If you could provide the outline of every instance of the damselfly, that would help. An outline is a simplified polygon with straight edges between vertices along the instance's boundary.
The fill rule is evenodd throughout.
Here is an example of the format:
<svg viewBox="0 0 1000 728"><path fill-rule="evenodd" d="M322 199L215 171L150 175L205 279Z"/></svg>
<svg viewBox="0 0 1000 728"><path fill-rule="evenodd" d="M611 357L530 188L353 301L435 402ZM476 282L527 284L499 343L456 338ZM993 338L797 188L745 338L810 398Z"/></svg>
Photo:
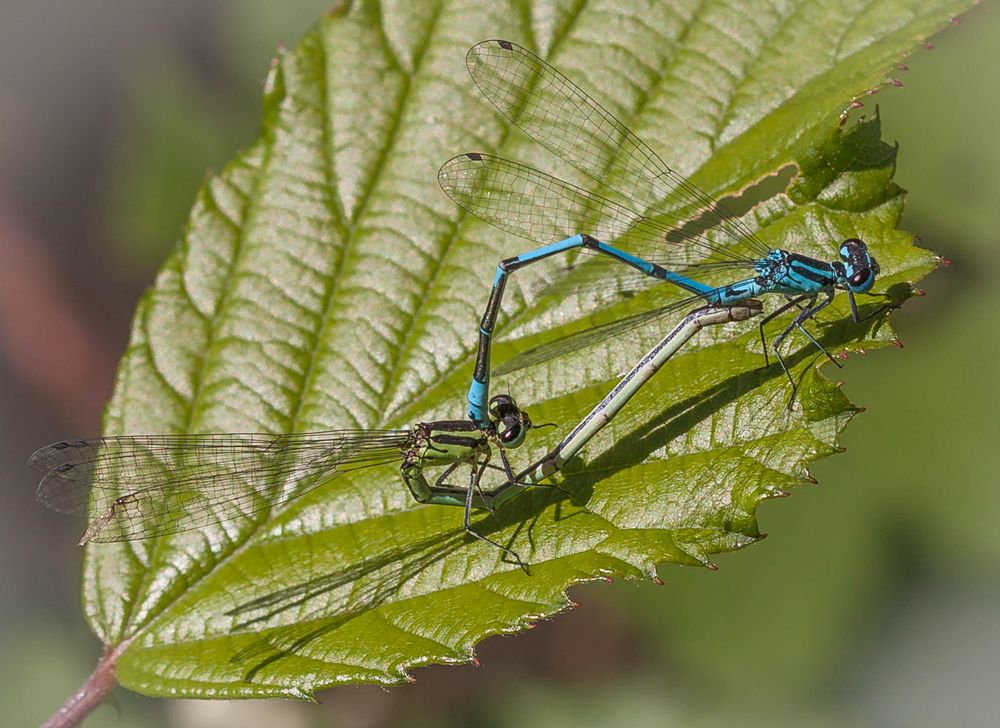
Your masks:
<svg viewBox="0 0 1000 728"><path fill-rule="evenodd" d="M80 543L156 538L235 519L291 501L346 471L401 461L401 477L418 503L464 506L466 532L493 545L524 566L518 554L471 529L471 510L491 510L529 485L545 480L576 454L624 405L664 362L704 326L745 320L761 312L760 304L746 296L725 301L727 307L710 306L693 311L655 346L552 452L515 475L505 452L523 444L532 421L508 394L494 397L485 405L487 383L481 390L484 405L475 410L474 421L446 420L418 424L406 430L341 430L283 435L255 434L215 434L123 436L55 443L34 453L29 464L45 474L38 488L39 501L54 510L85 515L91 520ZM482 361L488 378L490 339L509 267L501 265L484 323L475 379L479 381ZM481 481L487 469L502 471L505 480L495 487L484 488ZM468 485L453 485L448 479L463 464L469 468ZM558 251L512 258L522 265ZM425 468L444 468L432 485L425 476ZM529 226L516 228L523 234L545 221L537 215ZM489 462L496 449L503 467ZM587 202L599 198L577 189ZM467 155L465 159L482 162L484 155ZM566 220L580 220L569 207ZM626 254L618 251L614 257L629 262ZM544 204L544 198L531 196L534 204ZM479 207L476 214L487 214L488 207ZM509 197L509 186L500 190Z"/></svg>
<svg viewBox="0 0 1000 728"><path fill-rule="evenodd" d="M470 420L433 421L398 430L341 430L279 435L257 434L213 434L122 436L58 442L35 451L28 465L45 474L36 491L39 502L56 511L87 516L90 522L79 543L136 540L166 536L244 517L299 497L345 472L400 461L400 475L416 502L460 506L465 508L464 531L498 548L524 566L518 554L472 529L471 509L493 510L520 490L506 452L522 445L533 422L509 395L497 395L489 404L490 427L483 429ZM480 482L487 469L500 470L507 479L493 489L484 488ZM462 465L469 468L468 484L453 484L448 480ZM426 477L425 468L444 468L433 484ZM502 465L490 463L495 449Z"/></svg>
<svg viewBox="0 0 1000 728"><path fill-rule="evenodd" d="M550 452L522 470L514 479L520 486L541 485L558 472L602 429L607 425L631 398L659 369L674 354L695 334L707 326L745 320L758 314L762 308L759 302L751 300L729 307L704 307L691 312L635 365L594 409ZM253 599L234 608L228 613L240 618L237 628L263 622L286 610L299 607L306 601L336 585L341 585L353 578L352 574L334 573L321 576ZM273 654L273 645L266 641L249 648L247 655ZM475 428L475 423L468 420L464 423Z"/></svg>
<svg viewBox="0 0 1000 728"><path fill-rule="evenodd" d="M730 307L706 307L692 312L641 360L553 451L515 475L505 451L522 446L530 429L536 426L510 395L496 395L489 404L490 427L483 429L471 420L425 422L403 430L342 430L284 435L252 434L213 434L126 436L59 442L40 449L30 458L29 465L45 474L38 488L38 500L52 510L89 517L89 524L80 543L136 540L170 535L236 519L293 500L345 472L401 460L400 475L417 502L465 507L464 529L474 537L495 546L525 568L519 554L471 528L471 509L492 510L530 485L539 484L556 472L604 427L645 382L696 333L704 327L748 319L761 311L757 301L746 301ZM480 484L486 469L500 470L505 480L487 489ZM449 484L448 478L463 465L469 468L468 485ZM426 468L444 468L432 485L426 478ZM496 449L502 466L490 463Z"/></svg>
<svg viewBox="0 0 1000 728"><path fill-rule="evenodd" d="M468 398L470 419L488 427L485 405L488 398L492 338L508 277L516 270L559 253L574 250L599 254L637 270L646 281L668 281L693 294L689 298L542 345L496 372L509 371L592 344L696 304L732 305L766 293L784 294L789 300L759 321L766 365L765 324L794 307L800 310L770 346L795 391L795 383L779 349L790 332L797 327L830 360L841 366L803 324L832 302L836 290L847 290L854 321L861 322L854 295L870 291L880 269L862 239L848 238L839 245L840 260L826 262L766 245L750 228L674 170L612 114L560 72L534 54L509 41L489 40L475 45L467 55L467 67L480 90L499 111L532 138L613 193L628 201L627 206L516 162L481 153L467 153L451 159L439 171L439 182L446 193L466 211L501 229L537 242L551 241L531 251L502 261L497 269L490 298L481 321L478 353ZM751 276L718 288L691 278L691 274L746 269Z"/></svg>

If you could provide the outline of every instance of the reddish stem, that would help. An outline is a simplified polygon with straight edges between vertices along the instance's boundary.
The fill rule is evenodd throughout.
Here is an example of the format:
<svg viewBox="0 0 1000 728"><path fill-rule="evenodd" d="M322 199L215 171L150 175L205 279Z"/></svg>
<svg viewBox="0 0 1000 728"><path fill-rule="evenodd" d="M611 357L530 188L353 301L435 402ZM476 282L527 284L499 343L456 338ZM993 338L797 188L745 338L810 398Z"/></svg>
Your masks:
<svg viewBox="0 0 1000 728"><path fill-rule="evenodd" d="M121 645L116 648L108 645L94 670L79 690L67 699L63 706L44 723L42 728L71 728L79 725L90 712L100 705L117 684L116 675L116 664Z"/></svg>

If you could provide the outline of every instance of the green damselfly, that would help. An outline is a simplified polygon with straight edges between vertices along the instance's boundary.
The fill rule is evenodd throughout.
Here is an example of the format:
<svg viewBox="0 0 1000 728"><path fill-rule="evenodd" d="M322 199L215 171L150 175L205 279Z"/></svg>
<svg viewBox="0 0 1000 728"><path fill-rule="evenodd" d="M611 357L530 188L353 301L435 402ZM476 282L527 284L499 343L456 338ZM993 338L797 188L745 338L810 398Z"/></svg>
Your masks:
<svg viewBox="0 0 1000 728"><path fill-rule="evenodd" d="M599 432L650 377L696 333L706 326L746 320L760 312L759 302L750 301L730 307L705 307L692 312L666 335L549 454L515 474L506 451L521 447L534 424L510 395L496 395L489 404L490 427L483 429L473 420L438 420L396 430L337 430L279 435L244 434L122 435L95 439L57 442L35 452L28 464L45 474L38 487L38 500L55 511L86 516L89 523L80 542L112 542L163 537L241 518L285 504L349 471L400 462L400 475L416 502L463 507L465 532L496 547L525 569L518 553L475 531L470 523L473 509L492 510L530 486L543 484ZM500 484L487 488L481 482L487 469L502 473ZM468 482L454 483L450 478L464 466L468 471ZM428 468L442 471L432 483L425 477Z"/></svg>

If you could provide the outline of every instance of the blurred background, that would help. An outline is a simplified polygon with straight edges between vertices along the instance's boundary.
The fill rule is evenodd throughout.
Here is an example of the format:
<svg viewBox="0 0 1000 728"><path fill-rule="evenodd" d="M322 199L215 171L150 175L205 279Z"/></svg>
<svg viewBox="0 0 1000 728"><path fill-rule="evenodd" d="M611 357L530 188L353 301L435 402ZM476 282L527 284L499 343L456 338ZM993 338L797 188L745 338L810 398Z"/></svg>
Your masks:
<svg viewBox="0 0 1000 728"><path fill-rule="evenodd" d="M1000 724L1000 393L1000 339L991 299L1000 270L1000 99L1000 9L993 3L976 9L909 60L903 86L878 95L885 139L901 144L896 180L910 192L904 226L954 262L924 281L927 297L911 301L895 320L905 346L854 359L839 375L852 399L869 409L846 430L846 453L816 465L820 485L764 506L758 516L769 538L748 551L718 557L719 572L668 566L661 571L666 586L622 583L573 589L579 608L520 636L490 639L478 650L482 665L418 670L416 685L393 688L345 687L323 693L321 707L274 701L231 702L153 701L118 689L121 717L109 706L96 711L87 726L210 726L545 725L715 726L735 722L746 725L988 726ZM0 682L0 726L36 725L83 683L100 653L80 614L77 530L34 502L35 479L24 463L34 447L66 436L96 433L137 298L176 239L202 179L254 139L259 124L260 86L277 41L292 47L328 2L273 3L266 0L4 0L0 30Z"/></svg>

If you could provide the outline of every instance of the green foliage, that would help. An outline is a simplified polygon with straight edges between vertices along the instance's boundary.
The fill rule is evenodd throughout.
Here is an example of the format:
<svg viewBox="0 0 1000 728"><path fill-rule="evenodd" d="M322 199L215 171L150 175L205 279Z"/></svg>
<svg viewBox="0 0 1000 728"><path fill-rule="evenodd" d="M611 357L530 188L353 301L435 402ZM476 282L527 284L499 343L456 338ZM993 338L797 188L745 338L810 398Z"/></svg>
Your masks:
<svg viewBox="0 0 1000 728"><path fill-rule="evenodd" d="M462 416L478 321L495 262L527 246L460 214L432 183L439 164L460 150L495 151L551 169L555 162L505 126L464 74L464 51L476 40L500 35L532 46L586 86L678 168L714 196L736 193L793 162L803 171L789 191L754 209L746 219L770 243L829 258L835 241L857 235L869 241L884 270L879 289L901 301L937 261L896 228L904 199L892 179L896 151L880 141L878 119L837 127L837 114L852 97L886 82L888 69L963 5L945 2L881 4L856 17L842 16L819 2L743 17L722 4L644 9L630 3L532 6L528 13L489 6L420 4L390 14L366 2L327 17L293 50L279 56L266 84L262 136L200 192L184 238L140 304L106 421L106 432L297 432L346 427L400 427L416 420ZM797 338L790 359L801 385L795 411L786 410L787 382L776 364L764 370L756 328L703 332L571 467L562 492L536 489L476 523L477 529L515 547L533 567L528 577L488 546L463 539L460 510L413 505L391 465L343 476L274 512L156 541L87 547L84 604L93 630L120 651L118 678L128 688L155 695L214 697L307 696L341 682L398 682L416 664L469 661L474 645L487 635L515 631L567 607L566 586L602 576L654 576L656 563L708 564L710 555L758 540L755 506L802 483L808 462L837 450L836 436L855 410L835 385L818 373L816 353ZM616 375L662 332L654 332L516 374L505 383L537 421L558 421L559 429L539 432L517 459L540 455L613 384ZM536 301L525 277L505 308L498 360L555 329L568 331L649 305L647 294L620 301L601 296ZM821 341L832 349L882 345L894 336L878 318L859 329L839 299L816 326Z"/></svg>

